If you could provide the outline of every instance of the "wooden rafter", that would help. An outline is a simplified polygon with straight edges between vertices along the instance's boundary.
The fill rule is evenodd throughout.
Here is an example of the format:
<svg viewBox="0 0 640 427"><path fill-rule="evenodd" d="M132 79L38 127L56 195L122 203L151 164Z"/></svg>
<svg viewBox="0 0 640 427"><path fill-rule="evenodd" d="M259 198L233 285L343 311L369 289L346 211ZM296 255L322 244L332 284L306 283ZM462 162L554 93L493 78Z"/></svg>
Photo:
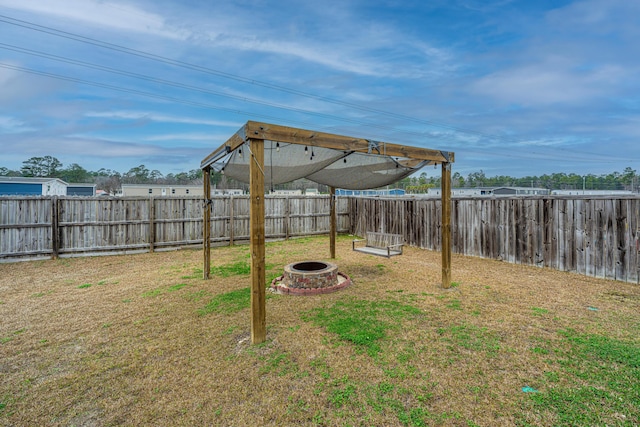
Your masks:
<svg viewBox="0 0 640 427"><path fill-rule="evenodd" d="M249 121L237 132L221 146L206 157L201 164L201 168L211 165L222 155L235 150L239 146L246 142L250 138L274 141L285 143L313 146L351 152L386 155L436 163L454 163L454 153L431 149L415 147L379 141L373 141L365 139L289 127L258 122ZM378 149L371 149L374 145Z"/></svg>

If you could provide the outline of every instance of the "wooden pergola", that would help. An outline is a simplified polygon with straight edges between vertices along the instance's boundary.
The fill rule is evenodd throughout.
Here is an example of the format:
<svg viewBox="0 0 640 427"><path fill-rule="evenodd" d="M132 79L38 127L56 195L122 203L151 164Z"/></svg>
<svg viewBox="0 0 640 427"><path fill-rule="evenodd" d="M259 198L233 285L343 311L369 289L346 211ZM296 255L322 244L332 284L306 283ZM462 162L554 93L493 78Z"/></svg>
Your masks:
<svg viewBox="0 0 640 427"><path fill-rule="evenodd" d="M203 241L204 262L203 271L204 279L208 279L210 274L211 197L211 189L210 176L213 165L243 145L248 144L251 157L249 164L250 209L251 285L251 338L254 345L266 340L266 316L265 299L266 295L265 270L265 141L276 141L282 144L295 144L372 155L388 156L428 162L428 164L441 164L441 175L442 225L441 229L442 279L442 288L450 288L451 278L451 165L454 161L454 153L383 142L384 152L371 151L371 140L264 123L249 121L222 145L202 160L205 205L204 214ZM336 233L335 187L331 187L330 224L330 256L335 259Z"/></svg>

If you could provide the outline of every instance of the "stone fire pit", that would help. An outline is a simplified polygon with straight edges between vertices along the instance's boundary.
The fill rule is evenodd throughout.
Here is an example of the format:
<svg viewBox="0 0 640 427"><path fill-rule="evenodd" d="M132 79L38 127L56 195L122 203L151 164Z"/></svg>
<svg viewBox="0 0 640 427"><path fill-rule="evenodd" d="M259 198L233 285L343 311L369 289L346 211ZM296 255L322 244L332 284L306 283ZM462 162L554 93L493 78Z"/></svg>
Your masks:
<svg viewBox="0 0 640 427"><path fill-rule="evenodd" d="M339 272L336 264L322 261L303 261L290 264L285 266L283 275L274 279L271 285L271 291L282 294L307 295L312 295L333 292L346 287L352 284L350 278L344 274Z"/></svg>

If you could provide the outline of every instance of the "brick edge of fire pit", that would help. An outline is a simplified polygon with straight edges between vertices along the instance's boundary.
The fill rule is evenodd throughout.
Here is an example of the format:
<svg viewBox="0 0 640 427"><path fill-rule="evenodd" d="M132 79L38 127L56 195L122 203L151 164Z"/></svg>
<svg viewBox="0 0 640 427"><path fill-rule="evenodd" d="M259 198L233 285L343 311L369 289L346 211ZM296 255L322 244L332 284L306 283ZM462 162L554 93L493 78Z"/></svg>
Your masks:
<svg viewBox="0 0 640 427"><path fill-rule="evenodd" d="M351 285L352 283L351 279L345 273L337 272L338 280L338 284L329 287L319 288L290 288L283 283L282 282L284 276L280 276L276 278L271 282L270 289L273 293L292 295L300 295L302 296L324 294L334 292L345 288Z"/></svg>

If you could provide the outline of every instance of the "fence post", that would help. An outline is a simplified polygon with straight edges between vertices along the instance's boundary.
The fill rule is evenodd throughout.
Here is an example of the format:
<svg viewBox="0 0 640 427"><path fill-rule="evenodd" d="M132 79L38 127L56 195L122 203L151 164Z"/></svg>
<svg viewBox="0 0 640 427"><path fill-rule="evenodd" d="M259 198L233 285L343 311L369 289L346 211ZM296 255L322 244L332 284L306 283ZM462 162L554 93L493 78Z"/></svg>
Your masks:
<svg viewBox="0 0 640 427"><path fill-rule="evenodd" d="M60 243L59 214L59 210L58 197L54 195L51 200L51 228L52 250L52 258L56 260L59 256Z"/></svg>
<svg viewBox="0 0 640 427"><path fill-rule="evenodd" d="M235 230L234 211L234 198L233 194L231 194L229 200L229 246L233 246L234 244L234 239L235 235L234 228Z"/></svg>
<svg viewBox="0 0 640 427"><path fill-rule="evenodd" d="M150 253L154 253L155 233L155 201L154 197L150 197L149 200L150 205L149 208L149 249Z"/></svg>
<svg viewBox="0 0 640 427"><path fill-rule="evenodd" d="M285 240L288 240L290 236L289 237L290 229L290 199L288 195L284 198L285 208L284 217L285 215L284 224Z"/></svg>

